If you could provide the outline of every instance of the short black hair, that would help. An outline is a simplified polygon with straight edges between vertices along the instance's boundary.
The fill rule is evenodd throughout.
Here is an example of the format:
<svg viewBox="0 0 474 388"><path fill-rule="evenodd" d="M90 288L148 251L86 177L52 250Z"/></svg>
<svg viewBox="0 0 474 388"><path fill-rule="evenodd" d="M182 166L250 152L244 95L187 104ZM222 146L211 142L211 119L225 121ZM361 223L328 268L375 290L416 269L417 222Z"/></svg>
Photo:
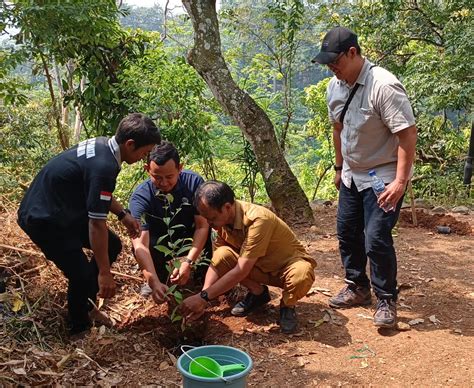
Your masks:
<svg viewBox="0 0 474 388"><path fill-rule="evenodd" d="M178 152L174 144L168 141L164 141L155 146L150 153L147 160L149 164L152 161L156 163L157 165L161 166L170 160L173 160L175 163L177 168L179 168L180 162L180 157Z"/></svg>
<svg viewBox="0 0 474 388"><path fill-rule="evenodd" d="M196 191L194 197L194 204L197 209L199 202L205 201L208 206L214 209L219 210L227 203L233 204L235 201L235 194L230 186L223 182L213 180L209 180L200 185Z"/></svg>
<svg viewBox="0 0 474 388"><path fill-rule="evenodd" d="M115 139L119 145L124 143L128 140L134 140L135 144L135 149L152 144L159 144L161 141L160 131L152 120L147 116L141 113L131 113L122 119L119 124L115 135Z"/></svg>

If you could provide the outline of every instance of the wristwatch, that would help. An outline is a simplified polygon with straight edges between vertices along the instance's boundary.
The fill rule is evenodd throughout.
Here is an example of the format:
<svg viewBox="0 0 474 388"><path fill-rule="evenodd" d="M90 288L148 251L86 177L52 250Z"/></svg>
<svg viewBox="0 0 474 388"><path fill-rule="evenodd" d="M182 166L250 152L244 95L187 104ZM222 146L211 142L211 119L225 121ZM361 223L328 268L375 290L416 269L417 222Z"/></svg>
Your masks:
<svg viewBox="0 0 474 388"><path fill-rule="evenodd" d="M337 171L341 171L343 168L342 164L341 166L334 165L334 170Z"/></svg>
<svg viewBox="0 0 474 388"><path fill-rule="evenodd" d="M120 222L127 214L131 214L130 210L125 208L126 209L124 209L117 214L117 217Z"/></svg>
<svg viewBox="0 0 474 388"><path fill-rule="evenodd" d="M210 302L207 291L204 290L200 292L200 297L205 300L205 301L209 303Z"/></svg>

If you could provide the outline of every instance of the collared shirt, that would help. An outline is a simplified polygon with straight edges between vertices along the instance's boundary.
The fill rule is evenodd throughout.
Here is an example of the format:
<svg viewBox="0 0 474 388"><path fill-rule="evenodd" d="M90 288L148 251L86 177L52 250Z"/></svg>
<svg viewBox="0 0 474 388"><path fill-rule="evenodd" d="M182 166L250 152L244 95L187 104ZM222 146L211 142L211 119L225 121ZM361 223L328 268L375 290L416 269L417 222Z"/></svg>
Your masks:
<svg viewBox="0 0 474 388"><path fill-rule="evenodd" d="M142 230L148 230L150 235L150 247L154 247L160 238L160 245L168 246L169 238L169 228L173 227L173 233L172 240L176 241L179 239L192 238L195 230L195 218L197 211L193 204L193 200L194 194L197 189L204 181L200 175L190 170L182 170L179 175L176 185L168 195L160 192L160 191L149 178L139 185L132 195L129 202L129 208L133 217L142 222ZM170 221L168 225L164 220Z"/></svg>
<svg viewBox="0 0 474 388"><path fill-rule="evenodd" d="M120 170L121 166L121 155L120 148L115 138L115 136L111 136L113 137L109 139L108 142L109 147L116 160Z"/></svg>
<svg viewBox="0 0 474 388"><path fill-rule="evenodd" d="M107 137L98 137L85 140L51 159L41 170L34 179L21 202L18 215L23 224L38 223L46 223L61 228L76 228L91 219L106 220L109 211L116 182L116 178L120 170L119 160L120 154Z"/></svg>
<svg viewBox="0 0 474 388"><path fill-rule="evenodd" d="M366 58L358 78L354 85L349 86L346 82L333 77L328 86L327 97L329 117L332 122L338 122L341 112L352 89L356 84L360 84L349 106L344 119L343 128L341 132L341 148L343 159L343 168L341 178L346 187L350 188L352 179L359 191L370 187L371 179L368 173L371 169L375 169L379 177L383 179L385 183L389 183L395 179L398 155L398 139L396 133L414 125L415 121L412 108L404 88L398 79L390 72L378 66L371 68L372 64Z"/></svg>
<svg viewBox="0 0 474 388"><path fill-rule="evenodd" d="M261 206L242 201L235 200L235 219L233 225L224 227L218 229L218 238L215 246L228 245L238 252L240 257L244 257L251 260L255 260L255 266L265 273L276 273L289 264L295 261L303 259L309 261L316 267L316 262L306 251L287 224L279 218L271 211Z"/></svg>

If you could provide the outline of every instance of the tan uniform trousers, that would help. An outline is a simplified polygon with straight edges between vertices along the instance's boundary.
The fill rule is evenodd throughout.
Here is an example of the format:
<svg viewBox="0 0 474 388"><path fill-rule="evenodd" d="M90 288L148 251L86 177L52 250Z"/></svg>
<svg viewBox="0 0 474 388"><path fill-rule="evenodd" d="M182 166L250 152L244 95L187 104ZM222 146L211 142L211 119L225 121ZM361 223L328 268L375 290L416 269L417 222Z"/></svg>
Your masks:
<svg viewBox="0 0 474 388"><path fill-rule="evenodd" d="M263 271L255 265L248 276L249 279L262 284L278 287L282 289L282 305L292 307L296 305L297 301L305 296L310 289L315 279L314 272L314 267L312 263L301 258L296 260L277 272L268 273ZM239 255L231 247L225 246L221 246L214 251L212 261L212 266L215 267L217 274L221 277L236 266Z"/></svg>

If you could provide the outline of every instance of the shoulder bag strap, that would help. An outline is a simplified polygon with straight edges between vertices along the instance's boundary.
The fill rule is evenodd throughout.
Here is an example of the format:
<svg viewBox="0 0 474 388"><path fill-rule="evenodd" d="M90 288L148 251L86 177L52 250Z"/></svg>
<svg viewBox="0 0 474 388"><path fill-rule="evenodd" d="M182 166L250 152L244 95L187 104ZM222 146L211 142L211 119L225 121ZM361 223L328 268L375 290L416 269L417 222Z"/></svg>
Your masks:
<svg viewBox="0 0 474 388"><path fill-rule="evenodd" d="M341 123L343 123L345 115L350 104L354 96L360 85L361 84L357 83L352 90L345 104L340 116L339 121ZM370 70L377 65L373 65L368 69Z"/></svg>

